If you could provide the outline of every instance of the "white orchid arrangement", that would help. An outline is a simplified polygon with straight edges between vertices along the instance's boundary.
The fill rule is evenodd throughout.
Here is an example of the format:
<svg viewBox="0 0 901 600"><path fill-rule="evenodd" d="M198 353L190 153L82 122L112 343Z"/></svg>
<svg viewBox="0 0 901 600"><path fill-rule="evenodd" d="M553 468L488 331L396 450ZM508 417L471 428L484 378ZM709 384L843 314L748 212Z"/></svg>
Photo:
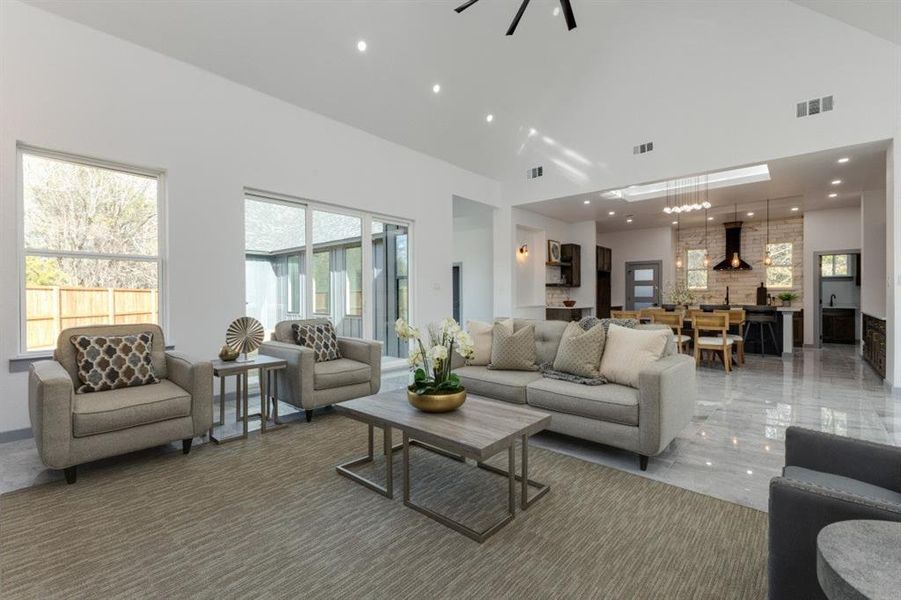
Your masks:
<svg viewBox="0 0 901 600"><path fill-rule="evenodd" d="M451 367L452 362L451 358L454 351L465 359L471 358L474 352L473 339L453 318L445 318L439 325L429 327L430 348L426 349L419 330L402 319L395 321L395 331L400 339L412 342L413 346L409 353L408 361L414 374L414 381L409 389L419 394L447 394L459 392L463 389L457 375L452 372Z"/></svg>

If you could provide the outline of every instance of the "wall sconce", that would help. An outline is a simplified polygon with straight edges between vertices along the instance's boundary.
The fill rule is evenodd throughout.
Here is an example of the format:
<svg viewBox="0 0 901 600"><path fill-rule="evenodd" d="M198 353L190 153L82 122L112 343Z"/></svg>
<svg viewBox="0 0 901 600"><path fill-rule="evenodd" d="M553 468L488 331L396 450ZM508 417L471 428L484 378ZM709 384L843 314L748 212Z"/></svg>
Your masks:
<svg viewBox="0 0 901 600"><path fill-rule="evenodd" d="M521 257L527 257L528 255L528 245L524 243L519 246L518 252Z"/></svg>

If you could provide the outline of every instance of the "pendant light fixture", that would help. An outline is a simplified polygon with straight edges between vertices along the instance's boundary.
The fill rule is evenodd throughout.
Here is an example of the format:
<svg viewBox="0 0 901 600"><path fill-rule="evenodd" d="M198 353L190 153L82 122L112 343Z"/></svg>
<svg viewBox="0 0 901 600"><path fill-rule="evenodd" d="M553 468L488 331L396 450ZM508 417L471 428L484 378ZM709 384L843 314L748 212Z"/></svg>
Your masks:
<svg viewBox="0 0 901 600"><path fill-rule="evenodd" d="M730 263L733 268L738 269L741 265L741 260L738 252L734 252L732 257ZM736 222L738 221L737 216L737 202L734 206L734 221Z"/></svg>
<svg viewBox="0 0 901 600"><path fill-rule="evenodd" d="M705 207L705 211L704 215L705 219L705 238L704 236L705 253L703 261L704 267L708 268L710 264L708 236L708 224L709 220L708 215L709 205L710 207L709 198L709 188L707 182L709 178L708 174L705 173L705 197L704 195L705 202L703 203Z"/></svg>
<svg viewBox="0 0 901 600"><path fill-rule="evenodd" d="M682 253L680 247L680 229L681 215L677 215L677 233L676 238L677 254L675 262L676 268L681 269L683 266Z"/></svg>
<svg viewBox="0 0 901 600"><path fill-rule="evenodd" d="M770 266L772 263L772 258L769 251L769 230L770 226L769 211L769 207L770 201L767 197L766 206L766 216L767 220L766 227L766 241L764 263L765 266Z"/></svg>

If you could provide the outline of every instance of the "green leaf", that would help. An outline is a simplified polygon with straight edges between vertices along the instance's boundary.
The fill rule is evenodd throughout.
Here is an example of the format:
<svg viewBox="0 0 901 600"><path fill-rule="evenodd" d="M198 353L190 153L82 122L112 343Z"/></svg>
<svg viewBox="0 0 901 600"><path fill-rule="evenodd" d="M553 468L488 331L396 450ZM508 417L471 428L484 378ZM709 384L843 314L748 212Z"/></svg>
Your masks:
<svg viewBox="0 0 901 600"><path fill-rule="evenodd" d="M427 374L423 368L417 368L414 374L414 381L418 382L423 381L427 379Z"/></svg>
<svg viewBox="0 0 901 600"><path fill-rule="evenodd" d="M450 373L448 376L446 382L451 383L456 386L460 386L461 384L460 379L458 375L454 373Z"/></svg>

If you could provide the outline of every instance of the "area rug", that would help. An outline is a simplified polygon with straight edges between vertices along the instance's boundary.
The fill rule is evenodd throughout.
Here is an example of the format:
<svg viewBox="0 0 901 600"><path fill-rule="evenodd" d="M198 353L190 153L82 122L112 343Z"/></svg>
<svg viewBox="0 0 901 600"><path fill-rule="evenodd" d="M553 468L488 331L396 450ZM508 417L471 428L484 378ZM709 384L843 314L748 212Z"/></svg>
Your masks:
<svg viewBox="0 0 901 600"><path fill-rule="evenodd" d="M482 545L402 505L400 456L395 459L395 498L391 501L335 473L335 465L366 452L366 427L335 413L226 446L203 445L186 456L176 453L127 457L82 470L75 485L53 482L0 496L0 598L429 598L630 598L765 598L766 515L758 511L539 448L530 448L530 475L551 485L551 491ZM479 527L502 515L506 490L505 478L416 448L412 451L413 493L416 500ZM383 462L366 469L366 474L378 478Z"/></svg>

